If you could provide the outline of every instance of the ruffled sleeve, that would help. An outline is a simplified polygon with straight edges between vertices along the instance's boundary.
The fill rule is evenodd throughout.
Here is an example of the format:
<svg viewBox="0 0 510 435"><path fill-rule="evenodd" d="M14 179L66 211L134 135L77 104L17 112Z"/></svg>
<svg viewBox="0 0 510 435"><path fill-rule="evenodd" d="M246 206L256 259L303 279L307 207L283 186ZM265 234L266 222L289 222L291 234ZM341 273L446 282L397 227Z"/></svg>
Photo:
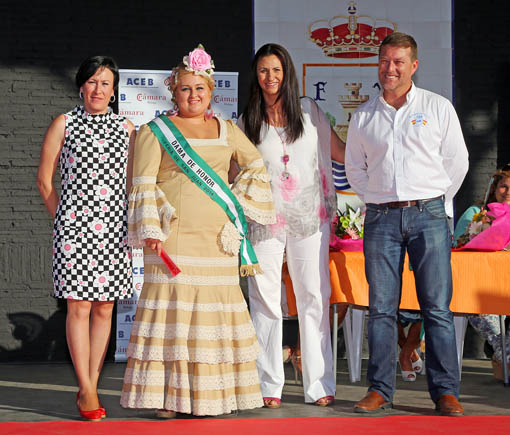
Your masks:
<svg viewBox="0 0 510 435"><path fill-rule="evenodd" d="M231 189L241 205L247 218L262 225L272 224L276 222L271 189L270 184L270 177L265 168L262 157L256 148L236 125L231 121L227 121L227 136L229 144L234 150L232 158L236 161L240 169L240 171L233 183Z"/></svg>
<svg viewBox="0 0 510 435"><path fill-rule="evenodd" d="M135 144L133 170L133 184L129 195L128 218L128 244L133 247L140 248L144 246L144 239L151 238L164 241L169 237L171 221L176 218L174 207L168 202L164 193L157 185L157 177L161 161L163 150L155 136L147 125L143 125L138 132Z"/></svg>

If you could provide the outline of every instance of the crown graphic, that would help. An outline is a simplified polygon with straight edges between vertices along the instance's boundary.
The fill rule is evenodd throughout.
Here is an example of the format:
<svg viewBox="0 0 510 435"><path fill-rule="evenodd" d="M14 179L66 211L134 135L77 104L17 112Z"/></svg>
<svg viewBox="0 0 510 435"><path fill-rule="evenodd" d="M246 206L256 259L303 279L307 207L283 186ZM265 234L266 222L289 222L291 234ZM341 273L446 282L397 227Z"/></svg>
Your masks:
<svg viewBox="0 0 510 435"><path fill-rule="evenodd" d="M309 39L322 49L326 56L340 58L361 58L375 56L378 54L379 47L384 38L388 35L396 31L397 27L396 23L385 19L379 19L364 15L357 15L357 11L356 2L350 1L347 8L348 16L336 16L329 20L318 20L311 23L308 28Z"/></svg>

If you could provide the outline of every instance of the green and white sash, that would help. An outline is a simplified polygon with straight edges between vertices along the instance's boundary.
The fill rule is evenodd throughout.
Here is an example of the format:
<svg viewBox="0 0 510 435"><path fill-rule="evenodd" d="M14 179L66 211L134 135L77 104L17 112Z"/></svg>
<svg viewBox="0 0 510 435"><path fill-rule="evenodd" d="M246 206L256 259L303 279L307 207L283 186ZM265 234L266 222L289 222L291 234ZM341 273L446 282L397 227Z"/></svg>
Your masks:
<svg viewBox="0 0 510 435"><path fill-rule="evenodd" d="M196 185L223 209L239 233L241 238L240 249L241 265L240 272L242 276L253 275L261 272L256 255L250 242L247 238L247 222L241 205L229 188L221 178L191 147L172 121L165 114L147 123L163 147L178 166L190 179Z"/></svg>

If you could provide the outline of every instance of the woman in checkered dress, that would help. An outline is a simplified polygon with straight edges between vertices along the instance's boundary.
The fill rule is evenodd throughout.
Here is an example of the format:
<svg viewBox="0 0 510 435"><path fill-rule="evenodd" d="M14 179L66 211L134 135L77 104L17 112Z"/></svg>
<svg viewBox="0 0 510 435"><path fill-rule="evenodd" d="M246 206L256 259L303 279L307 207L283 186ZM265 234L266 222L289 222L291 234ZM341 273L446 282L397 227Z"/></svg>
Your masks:
<svg viewBox="0 0 510 435"><path fill-rule="evenodd" d="M114 93L119 79L118 69L112 58L97 56L84 60L77 73L76 82L83 105L57 117L48 128L43 143L37 181L43 201L54 219L53 242L54 297L67 299L67 310L66 330L67 340L80 388L77 398L77 405L83 418L97 421L106 416L97 396L97 383L109 340L113 306L116 299L130 297L132 292L131 257L127 242L127 216L126 185L129 180L128 156L134 143L135 129L131 122L113 113L108 105L115 97ZM52 182L58 164L61 175L61 189L60 198Z"/></svg>

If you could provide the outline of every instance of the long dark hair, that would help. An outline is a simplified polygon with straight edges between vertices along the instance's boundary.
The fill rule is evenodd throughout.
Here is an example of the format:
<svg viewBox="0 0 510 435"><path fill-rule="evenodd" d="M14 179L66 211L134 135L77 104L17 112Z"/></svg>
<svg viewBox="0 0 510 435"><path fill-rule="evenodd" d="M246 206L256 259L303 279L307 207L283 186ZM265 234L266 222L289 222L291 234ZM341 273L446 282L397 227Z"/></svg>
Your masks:
<svg viewBox="0 0 510 435"><path fill-rule="evenodd" d="M491 178L491 182L487 196L487 199L484 205L486 205L493 202L497 202L495 193L498 184L502 179L506 178L510 178L510 164L506 164L503 168L496 171Z"/></svg>
<svg viewBox="0 0 510 435"><path fill-rule="evenodd" d="M265 57L272 55L276 55L282 64L283 72L283 79L277 101L281 101L282 110L287 124L285 128L286 135L289 142L293 142L303 135L304 131L304 121L300 101L298 83L294 66L289 53L283 46L272 43L268 43L261 47L254 56L251 66L251 79L248 103L243 112L243 118L246 136L256 145L260 144L261 140L261 130L264 122L269 122L266 110L264 98L258 81L257 66L259 59Z"/></svg>

